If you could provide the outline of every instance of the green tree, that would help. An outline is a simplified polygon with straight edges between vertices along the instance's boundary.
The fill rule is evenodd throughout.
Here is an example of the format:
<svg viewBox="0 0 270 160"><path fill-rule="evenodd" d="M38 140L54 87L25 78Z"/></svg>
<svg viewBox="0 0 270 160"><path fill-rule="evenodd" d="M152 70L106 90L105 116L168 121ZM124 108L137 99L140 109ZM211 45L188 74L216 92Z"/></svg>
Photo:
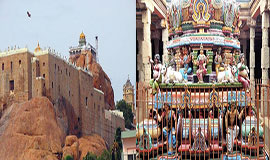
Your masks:
<svg viewBox="0 0 270 160"><path fill-rule="evenodd" d="M65 160L73 160L73 156L69 155L66 155L64 159Z"/></svg>
<svg viewBox="0 0 270 160"><path fill-rule="evenodd" d="M131 129L134 127L132 126L133 120L133 116L134 116L132 112L132 106L126 103L126 101L122 99L122 100L116 102L116 109L117 109L123 112L123 114L125 121L125 127L129 129Z"/></svg>
<svg viewBox="0 0 270 160"><path fill-rule="evenodd" d="M114 156L114 158L117 160L121 160L122 145L121 136L121 128L119 127L116 129L114 143L112 149L114 153L115 158Z"/></svg>

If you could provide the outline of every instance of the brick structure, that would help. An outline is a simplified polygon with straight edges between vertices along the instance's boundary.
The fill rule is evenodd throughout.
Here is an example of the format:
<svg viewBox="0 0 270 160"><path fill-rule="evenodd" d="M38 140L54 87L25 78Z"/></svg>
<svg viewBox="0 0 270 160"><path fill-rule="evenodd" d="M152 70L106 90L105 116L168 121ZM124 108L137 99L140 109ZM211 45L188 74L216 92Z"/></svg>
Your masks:
<svg viewBox="0 0 270 160"><path fill-rule="evenodd" d="M79 135L88 135L96 133L102 136L108 144L112 144L116 128L120 126L123 130L125 125L123 116L115 115L112 111L106 111L103 92L93 87L93 77L91 72L76 66L64 58L62 58L51 49L40 50L39 44L34 53L32 53L26 48L9 50L5 52L0 53L0 63L1 67L0 72L0 97L13 94L17 102L23 102L37 96L47 96L54 105L58 105L60 100L64 99L66 103L72 106L79 125L78 127ZM106 113L110 115L111 119L106 118Z"/></svg>

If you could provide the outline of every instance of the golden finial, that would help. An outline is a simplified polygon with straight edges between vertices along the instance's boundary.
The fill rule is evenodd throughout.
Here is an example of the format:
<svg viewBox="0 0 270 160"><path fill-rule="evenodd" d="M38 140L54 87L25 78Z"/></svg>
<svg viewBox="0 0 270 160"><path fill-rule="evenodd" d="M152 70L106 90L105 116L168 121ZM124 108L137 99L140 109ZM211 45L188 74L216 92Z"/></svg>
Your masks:
<svg viewBox="0 0 270 160"><path fill-rule="evenodd" d="M41 49L38 41L38 44L36 48L35 47L35 52L39 52Z"/></svg>
<svg viewBox="0 0 270 160"><path fill-rule="evenodd" d="M85 39L85 35L82 30L82 33L80 35L80 39Z"/></svg>

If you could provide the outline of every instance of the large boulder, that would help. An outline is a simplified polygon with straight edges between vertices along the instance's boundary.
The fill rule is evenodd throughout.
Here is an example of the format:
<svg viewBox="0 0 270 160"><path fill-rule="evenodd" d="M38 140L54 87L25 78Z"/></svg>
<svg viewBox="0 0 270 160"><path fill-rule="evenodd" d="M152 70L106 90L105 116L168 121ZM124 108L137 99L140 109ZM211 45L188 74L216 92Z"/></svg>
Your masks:
<svg viewBox="0 0 270 160"><path fill-rule="evenodd" d="M74 135L70 135L68 136L67 136L65 141L65 145L63 149L63 157L65 157L69 155L73 157L74 160L78 160L79 158L79 143L78 138Z"/></svg>
<svg viewBox="0 0 270 160"><path fill-rule="evenodd" d="M86 156L88 152L90 152L98 156L100 156L101 155L103 151L107 149L106 146L105 142L103 138L96 134L94 134L90 136L84 136L80 138L79 139L79 150L81 154L80 156L80 160L83 160L83 156L84 157Z"/></svg>
<svg viewBox="0 0 270 160"><path fill-rule="evenodd" d="M53 105L47 98L43 97L38 97L31 100L20 104L15 103L6 109L2 116L0 120L0 159L10 159L23 160L40 159L57 160L60 156L62 152L62 146L65 138L65 134L58 125L57 122Z"/></svg>

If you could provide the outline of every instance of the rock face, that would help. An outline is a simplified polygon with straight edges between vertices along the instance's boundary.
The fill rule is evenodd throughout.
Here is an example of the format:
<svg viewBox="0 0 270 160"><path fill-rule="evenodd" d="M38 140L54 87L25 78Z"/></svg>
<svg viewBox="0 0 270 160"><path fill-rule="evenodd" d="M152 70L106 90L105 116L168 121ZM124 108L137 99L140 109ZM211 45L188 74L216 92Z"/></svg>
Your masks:
<svg viewBox="0 0 270 160"><path fill-rule="evenodd" d="M81 160L83 160L83 156L84 157L86 156L88 152L90 152L98 156L100 156L101 155L103 151L107 149L106 146L105 142L103 138L96 134L89 136L83 136L83 137L79 139L79 150L81 154L80 159Z"/></svg>
<svg viewBox="0 0 270 160"><path fill-rule="evenodd" d="M85 136L78 139L77 136L73 135L65 136L68 134L76 133L73 127L77 125L76 119L72 116L74 112L67 109L68 105L62 102L65 101L59 101L58 107L53 106L47 97L37 97L23 103L15 103L10 106L12 102L12 97L0 100L1 107L0 124L0 160L14 160L12 159L21 160L56 160L67 155L73 156L74 160L83 159L89 151L99 156L107 148L104 139L98 135Z"/></svg>
<svg viewBox="0 0 270 160"><path fill-rule="evenodd" d="M111 82L109 78L102 68L93 58L92 54L87 52L88 53L83 53L79 55L74 56L69 59L72 63L77 63L75 64L79 67L86 68L91 71L93 75L93 79L94 87L98 89L103 91L104 93L106 105L106 109L115 109L114 98L114 94L113 89L111 85Z"/></svg>
<svg viewBox="0 0 270 160"><path fill-rule="evenodd" d="M63 157L66 157L68 155L72 156L74 160L80 159L79 158L79 143L78 138L74 135L69 135L71 136L67 136L65 141L65 145L63 149Z"/></svg>
<svg viewBox="0 0 270 160"><path fill-rule="evenodd" d="M26 102L19 104L16 103L7 108L3 114L0 120L0 159L26 159L30 160L35 159L46 159L55 160L59 158L62 152L62 145L65 137L64 133L58 125L56 120L55 113L52 103L48 99L44 97L38 97Z"/></svg>

